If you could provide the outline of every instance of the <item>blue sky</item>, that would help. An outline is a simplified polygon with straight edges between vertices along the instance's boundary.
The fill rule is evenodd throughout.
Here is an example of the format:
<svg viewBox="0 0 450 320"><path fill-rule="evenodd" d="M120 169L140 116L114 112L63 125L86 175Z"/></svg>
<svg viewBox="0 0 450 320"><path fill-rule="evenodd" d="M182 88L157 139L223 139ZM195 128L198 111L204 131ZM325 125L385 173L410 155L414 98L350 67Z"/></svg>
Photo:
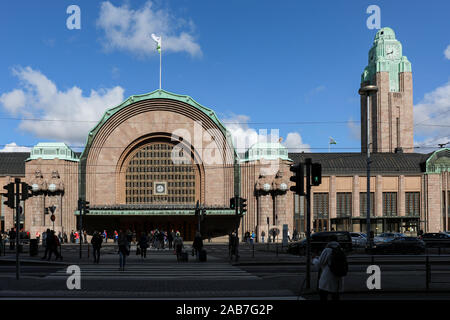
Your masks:
<svg viewBox="0 0 450 320"><path fill-rule="evenodd" d="M367 56L377 29L369 30L366 25L368 5L378 5L381 10L381 26L393 28L412 66L414 85L414 104L422 109L415 122L421 125L415 128L415 145L433 146L450 140L450 18L450 2L442 0L420 1L234 1L179 0L167 1L97 1L89 0L29 1L17 0L0 3L0 37L3 43L0 64L0 150L14 142L19 146L31 146L40 141L64 141L74 147L83 145L87 133L105 111L130 95L146 93L158 89L159 57L152 41L141 36L148 31L163 35L163 89L176 93L189 95L202 104L215 110L220 119L238 123L228 124L234 133L254 138L258 129L277 129L291 150L300 151L327 152L330 135L338 142L331 151L360 151L358 131L360 116L358 89L360 84L360 75L367 63ZM77 4L81 10L81 30L69 30L66 25L68 5ZM51 121L23 121L24 117ZM300 122L317 122L308 125Z"/></svg>

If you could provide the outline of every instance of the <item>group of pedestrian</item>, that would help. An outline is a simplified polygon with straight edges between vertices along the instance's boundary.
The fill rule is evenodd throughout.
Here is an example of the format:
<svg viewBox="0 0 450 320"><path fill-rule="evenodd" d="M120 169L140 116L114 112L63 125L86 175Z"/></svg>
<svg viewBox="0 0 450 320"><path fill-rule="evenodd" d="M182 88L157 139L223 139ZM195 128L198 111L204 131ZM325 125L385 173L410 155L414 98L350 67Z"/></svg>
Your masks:
<svg viewBox="0 0 450 320"><path fill-rule="evenodd" d="M244 235L244 242L245 242L251 245L255 242L256 235L254 231L251 232L251 234L248 230Z"/></svg>
<svg viewBox="0 0 450 320"><path fill-rule="evenodd" d="M45 253L43 257L41 259L50 261L51 258L53 253L54 253L56 257L55 261L56 260L60 259L62 261L63 259L62 255L58 252L58 248L60 252L61 250L61 243L59 238L55 234L54 230L47 229L43 234L43 242L45 237Z"/></svg>

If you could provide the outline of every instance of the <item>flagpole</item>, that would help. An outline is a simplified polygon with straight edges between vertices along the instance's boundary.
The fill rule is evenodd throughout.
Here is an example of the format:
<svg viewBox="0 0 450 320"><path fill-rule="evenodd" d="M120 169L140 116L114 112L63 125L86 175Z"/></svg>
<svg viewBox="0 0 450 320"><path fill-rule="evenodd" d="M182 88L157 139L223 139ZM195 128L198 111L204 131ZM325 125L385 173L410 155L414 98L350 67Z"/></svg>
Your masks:
<svg viewBox="0 0 450 320"><path fill-rule="evenodd" d="M160 48L160 75L159 88L161 91L161 82L162 66L162 48ZM161 44L162 42L162 35L161 37Z"/></svg>

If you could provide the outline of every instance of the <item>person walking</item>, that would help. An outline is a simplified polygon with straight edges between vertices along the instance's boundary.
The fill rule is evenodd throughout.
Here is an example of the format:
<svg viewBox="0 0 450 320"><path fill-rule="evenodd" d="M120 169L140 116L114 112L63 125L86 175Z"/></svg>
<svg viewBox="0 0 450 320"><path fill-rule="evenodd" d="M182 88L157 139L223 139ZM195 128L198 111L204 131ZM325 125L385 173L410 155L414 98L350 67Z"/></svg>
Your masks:
<svg viewBox="0 0 450 320"><path fill-rule="evenodd" d="M167 236L168 240L169 250L173 249L172 248L174 237L175 234L173 228L170 233L169 231Z"/></svg>
<svg viewBox="0 0 450 320"><path fill-rule="evenodd" d="M346 257L340 245L336 240L328 243L326 247L318 258L314 257L312 263L319 268L320 273L319 278L319 295L321 301L327 301L330 294L331 294L332 300L336 301L340 300L339 293L343 288L343 277L348 273L348 265Z"/></svg>
<svg viewBox="0 0 450 320"><path fill-rule="evenodd" d="M93 247L93 249L94 263L98 264L99 263L100 255L100 251L103 240L99 233L100 232L95 231L91 240L91 243Z"/></svg>
<svg viewBox="0 0 450 320"><path fill-rule="evenodd" d="M44 232L43 233L43 245L45 249L45 251L44 256L40 259L44 260L48 258L47 257L49 254L50 250L50 246L53 242L50 236L51 232L50 233L50 229L48 229Z"/></svg>
<svg viewBox="0 0 450 320"><path fill-rule="evenodd" d="M105 240L105 243L107 243L108 237L106 230L103 231L103 236Z"/></svg>
<svg viewBox="0 0 450 320"><path fill-rule="evenodd" d="M47 229L47 247L48 253L49 255L47 260L50 261L51 259L52 253L55 253L56 258L55 260L61 259L62 261L62 256L59 254L57 249L59 245L59 241L53 230L49 231L51 230ZM47 255L47 250L46 253Z"/></svg>
<svg viewBox="0 0 450 320"><path fill-rule="evenodd" d="M194 238L193 244L193 248L195 251L196 259L198 262L199 258L200 252L203 248L203 241L201 235L199 231L197 231Z"/></svg>
<svg viewBox="0 0 450 320"><path fill-rule="evenodd" d="M181 259L181 257L182 251L184 247L183 240L180 234L180 232L176 232L176 234L173 245L174 245L175 251L177 257L177 261L180 261Z"/></svg>
<svg viewBox="0 0 450 320"><path fill-rule="evenodd" d="M143 259L147 258L146 257L147 248L149 247L148 241L149 242L148 238L145 232L142 232L141 236L139 240L138 244L140 248L141 254L141 258Z"/></svg>
<svg viewBox="0 0 450 320"><path fill-rule="evenodd" d="M118 254L119 252L119 256L120 270L124 271L125 270L126 258L129 254L129 245L128 236L124 231L120 230L118 241L119 249Z"/></svg>
<svg viewBox="0 0 450 320"><path fill-rule="evenodd" d="M229 254L230 260L231 262L234 255L236 261L238 261L239 257L238 249L239 243L239 239L236 233L234 232L229 235Z"/></svg>
<svg viewBox="0 0 450 320"><path fill-rule="evenodd" d="M262 231L261 234L261 239L262 243L264 243L265 233L265 231Z"/></svg>

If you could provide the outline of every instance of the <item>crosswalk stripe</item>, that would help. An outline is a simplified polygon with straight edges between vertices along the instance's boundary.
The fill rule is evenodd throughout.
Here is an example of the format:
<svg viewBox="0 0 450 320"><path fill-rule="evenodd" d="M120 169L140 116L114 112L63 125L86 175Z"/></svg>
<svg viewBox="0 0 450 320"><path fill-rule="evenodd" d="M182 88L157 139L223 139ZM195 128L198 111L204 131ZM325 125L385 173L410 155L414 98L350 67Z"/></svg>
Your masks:
<svg viewBox="0 0 450 320"><path fill-rule="evenodd" d="M204 265L194 264L188 265L184 264L174 265L169 265L160 264L158 265L150 265L140 266L134 265L126 266L124 271L119 270L118 266L112 267L112 265L97 265L81 266L80 269L82 279L138 279L145 280L178 279L194 279L239 280L256 280L260 278L234 266L217 264L213 265ZM60 279L69 277L65 270L59 270L46 276L47 279Z"/></svg>

